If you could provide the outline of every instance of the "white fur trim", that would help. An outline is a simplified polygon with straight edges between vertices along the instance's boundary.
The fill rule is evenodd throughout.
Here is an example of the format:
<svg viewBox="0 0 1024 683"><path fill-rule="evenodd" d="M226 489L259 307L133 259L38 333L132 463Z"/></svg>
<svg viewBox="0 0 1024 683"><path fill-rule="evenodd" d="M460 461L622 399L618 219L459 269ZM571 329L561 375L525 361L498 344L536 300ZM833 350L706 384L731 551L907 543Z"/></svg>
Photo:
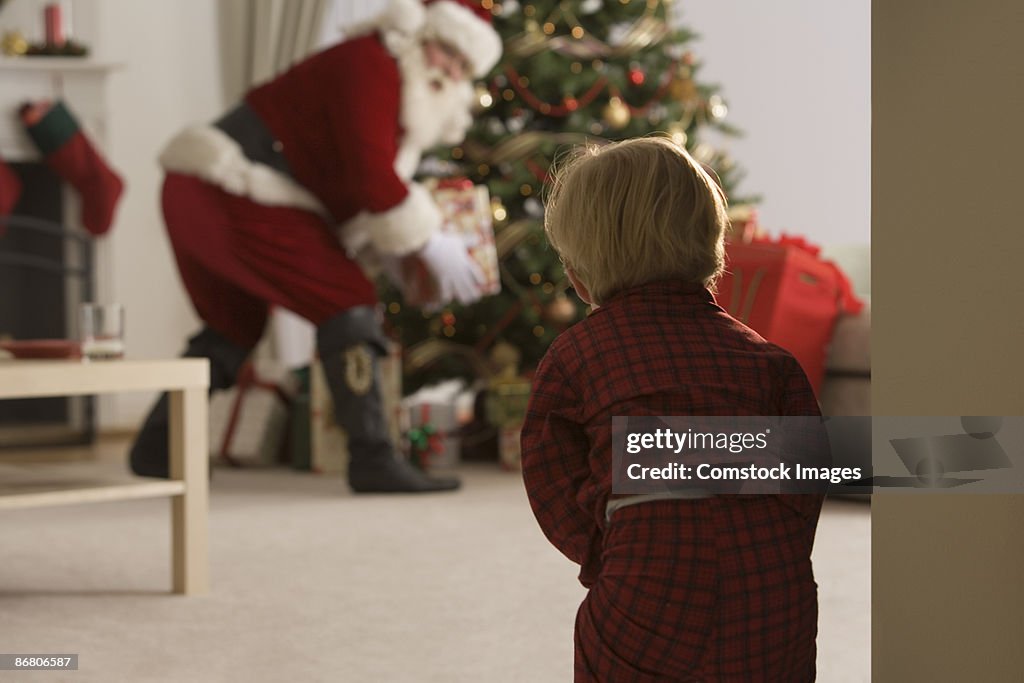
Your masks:
<svg viewBox="0 0 1024 683"><path fill-rule="evenodd" d="M391 209L380 213L362 212L342 226L342 241L350 254L357 254L370 245L380 254L403 255L417 250L423 246L433 234L442 228L442 216L428 190L418 183L409 183L409 194L403 201Z"/></svg>
<svg viewBox="0 0 1024 683"><path fill-rule="evenodd" d="M416 34L423 27L425 18L425 8L420 0L390 0L388 6L382 11L366 21L355 24L345 29L345 37L350 38L376 32L384 34L393 33L409 36Z"/></svg>
<svg viewBox="0 0 1024 683"><path fill-rule="evenodd" d="M502 40L491 25L465 6L451 0L439 0L426 7L426 22L425 27L428 34L438 38L454 46L467 57L473 66L474 76L478 78L485 76L498 61L502 53Z"/></svg>
<svg viewBox="0 0 1024 683"><path fill-rule="evenodd" d="M399 150L395 160L394 167L396 174L404 181L408 182L414 175L420 163L422 155L422 151L418 146L410 144L403 144Z"/></svg>
<svg viewBox="0 0 1024 683"><path fill-rule="evenodd" d="M165 171L195 176L232 194L246 197L261 204L277 206L288 206L310 210L323 215L328 214L315 196L288 176L264 164L256 163L246 158L237 142L222 131L210 125L196 125L185 129L171 140L160 155L159 162Z"/></svg>

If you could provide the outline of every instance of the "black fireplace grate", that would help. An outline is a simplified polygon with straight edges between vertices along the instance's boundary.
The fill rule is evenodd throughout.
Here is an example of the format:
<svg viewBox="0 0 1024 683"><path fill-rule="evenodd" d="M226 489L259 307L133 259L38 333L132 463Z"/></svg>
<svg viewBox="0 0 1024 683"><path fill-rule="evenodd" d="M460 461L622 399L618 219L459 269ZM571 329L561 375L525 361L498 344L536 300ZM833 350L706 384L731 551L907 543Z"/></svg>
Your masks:
<svg viewBox="0 0 1024 683"><path fill-rule="evenodd" d="M0 217L0 337L15 339L72 339L77 337L76 321L79 304L92 299L94 276L91 237L60 224L63 208L61 183L45 168L37 164L14 164L25 188L12 216ZM0 400L0 448L89 444L94 438L94 397L74 397Z"/></svg>

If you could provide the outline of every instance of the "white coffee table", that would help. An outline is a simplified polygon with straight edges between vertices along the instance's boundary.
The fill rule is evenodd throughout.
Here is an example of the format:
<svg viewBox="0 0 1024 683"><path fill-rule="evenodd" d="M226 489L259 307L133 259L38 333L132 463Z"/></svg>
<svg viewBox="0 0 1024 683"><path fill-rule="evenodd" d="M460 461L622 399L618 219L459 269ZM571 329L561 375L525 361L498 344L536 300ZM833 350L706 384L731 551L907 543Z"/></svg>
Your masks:
<svg viewBox="0 0 1024 683"><path fill-rule="evenodd" d="M171 496L173 592L194 595L208 591L208 427L207 416L209 369L206 359L176 359L172 360L123 360L88 362L73 360L0 360L0 399L26 398L159 390L170 391L170 480L141 479L88 486L75 485L20 492L16 489L0 491L0 510L7 509Z"/></svg>

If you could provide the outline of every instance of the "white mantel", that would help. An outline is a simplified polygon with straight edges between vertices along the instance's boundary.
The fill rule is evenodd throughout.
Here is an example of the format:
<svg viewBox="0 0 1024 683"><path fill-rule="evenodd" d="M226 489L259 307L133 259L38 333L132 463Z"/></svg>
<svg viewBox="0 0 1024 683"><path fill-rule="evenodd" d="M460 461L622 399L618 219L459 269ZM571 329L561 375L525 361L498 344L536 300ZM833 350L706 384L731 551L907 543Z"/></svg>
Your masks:
<svg viewBox="0 0 1024 683"><path fill-rule="evenodd" d="M17 110L26 101L64 99L98 147L102 148L107 140L107 78L120 66L116 64L83 58L41 57L2 57L0 61L0 156L11 161L35 159L38 155L17 119Z"/></svg>

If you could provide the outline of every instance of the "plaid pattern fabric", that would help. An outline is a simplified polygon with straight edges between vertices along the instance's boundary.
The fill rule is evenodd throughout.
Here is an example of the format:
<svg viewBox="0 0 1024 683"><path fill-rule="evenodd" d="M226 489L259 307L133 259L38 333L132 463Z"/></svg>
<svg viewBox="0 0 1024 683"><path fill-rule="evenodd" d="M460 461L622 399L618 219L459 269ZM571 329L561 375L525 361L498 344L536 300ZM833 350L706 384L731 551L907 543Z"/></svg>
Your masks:
<svg viewBox="0 0 1024 683"><path fill-rule="evenodd" d="M606 525L604 509L611 493L612 416L621 415L819 415L817 403L806 377L792 356L724 313L704 287L675 282L655 282L622 292L556 340L538 367L522 437L523 477L534 514L547 538L571 560L581 565L580 581L591 590L579 611L576 626L576 681L628 682L633 681L806 681L815 678L816 591L809 559L822 498L814 495L724 496L698 501L660 501L621 508Z"/></svg>

